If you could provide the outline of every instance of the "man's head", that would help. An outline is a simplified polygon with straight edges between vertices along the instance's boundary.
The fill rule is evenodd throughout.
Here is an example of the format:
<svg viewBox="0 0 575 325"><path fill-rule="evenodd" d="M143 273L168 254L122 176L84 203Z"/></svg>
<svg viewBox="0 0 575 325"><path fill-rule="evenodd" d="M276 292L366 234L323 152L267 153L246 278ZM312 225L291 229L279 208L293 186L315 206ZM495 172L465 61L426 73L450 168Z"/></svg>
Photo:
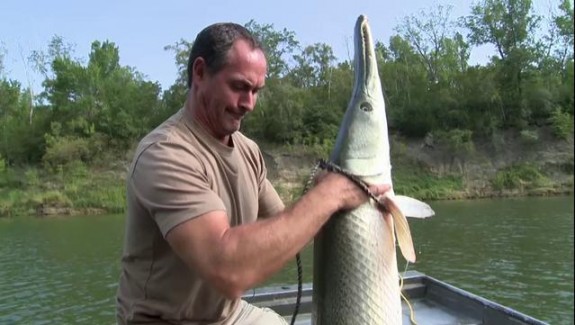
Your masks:
<svg viewBox="0 0 575 325"><path fill-rule="evenodd" d="M194 118L206 127L213 136L224 143L228 144L229 136L240 128L241 122L246 113L250 112L254 109L258 92L265 85L265 76L267 72L267 62L261 44L242 26L230 23L220 23L209 26L198 34L191 51L188 66L188 81L190 89L190 95L188 103L191 107Z"/></svg>
<svg viewBox="0 0 575 325"><path fill-rule="evenodd" d="M259 40L252 35L246 28L238 24L232 23L215 23L205 28L197 35L192 47L189 57L187 69L188 76L187 83L188 88L191 88L193 76L193 65L195 60L200 57L204 59L209 72L213 74L218 72L227 61L227 53L236 40L244 40L254 49L258 49L263 52L263 48Z"/></svg>

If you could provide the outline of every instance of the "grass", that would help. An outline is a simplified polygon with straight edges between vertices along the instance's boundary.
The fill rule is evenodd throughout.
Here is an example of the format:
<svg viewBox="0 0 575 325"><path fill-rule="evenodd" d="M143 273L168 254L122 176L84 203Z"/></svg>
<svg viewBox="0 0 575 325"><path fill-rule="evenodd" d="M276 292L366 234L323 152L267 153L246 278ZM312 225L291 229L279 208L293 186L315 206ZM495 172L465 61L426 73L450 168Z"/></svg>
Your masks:
<svg viewBox="0 0 575 325"><path fill-rule="evenodd" d="M422 200L437 200L461 198L464 188L462 175L451 175L439 176L435 175L422 165L407 161L396 163L392 174L395 193L408 196Z"/></svg>
<svg viewBox="0 0 575 325"><path fill-rule="evenodd" d="M553 184L550 179L543 175L539 169L535 165L528 163L523 163L519 164L515 164L498 171L491 182L494 189L499 191L506 190L517 189L521 191L530 190L534 190L553 187Z"/></svg>
<svg viewBox="0 0 575 325"><path fill-rule="evenodd" d="M121 171L100 171L96 169L90 169L81 162L75 162L68 165L55 168L45 169L33 167L5 170L0 177L0 217L9 217L27 215L60 214L88 214L92 212L111 213L120 212L125 209L125 187L124 178Z"/></svg>

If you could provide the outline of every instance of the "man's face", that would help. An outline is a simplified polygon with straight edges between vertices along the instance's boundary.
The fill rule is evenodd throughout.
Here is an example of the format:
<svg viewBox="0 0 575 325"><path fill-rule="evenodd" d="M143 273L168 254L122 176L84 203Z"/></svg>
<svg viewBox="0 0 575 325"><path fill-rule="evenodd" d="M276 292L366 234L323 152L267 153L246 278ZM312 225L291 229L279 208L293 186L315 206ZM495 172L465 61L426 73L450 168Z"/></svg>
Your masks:
<svg viewBox="0 0 575 325"><path fill-rule="evenodd" d="M256 103L258 92L264 85L267 68L266 60L262 50L252 49L248 43L242 40L237 40L229 50L227 62L220 71L212 75L206 71L197 84L200 103L200 107L204 110L203 114L206 125L213 135L222 140L236 131L239 130L243 117L254 109Z"/></svg>

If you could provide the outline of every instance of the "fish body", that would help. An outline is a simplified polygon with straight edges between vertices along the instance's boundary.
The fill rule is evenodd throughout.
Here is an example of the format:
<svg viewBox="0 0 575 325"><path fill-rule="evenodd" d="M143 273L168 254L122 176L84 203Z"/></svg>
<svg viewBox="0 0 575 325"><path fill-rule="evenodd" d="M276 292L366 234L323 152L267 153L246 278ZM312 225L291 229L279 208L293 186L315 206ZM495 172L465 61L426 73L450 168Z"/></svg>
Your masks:
<svg viewBox="0 0 575 325"><path fill-rule="evenodd" d="M417 217L429 217L434 213L427 204L408 197L395 196L392 188L383 200L386 210L378 209L371 201L351 211L340 212L329 220L314 239L314 267L312 321L316 325L327 325L402 324L402 313L396 254L396 235L402 252L408 261L415 261L415 254L405 214ZM366 17L362 15L357 19L354 35L355 57L355 77L353 93L342 121L330 160L348 172L357 176L368 183L377 184L392 184L390 153L385 103L381 86L370 28Z"/></svg>

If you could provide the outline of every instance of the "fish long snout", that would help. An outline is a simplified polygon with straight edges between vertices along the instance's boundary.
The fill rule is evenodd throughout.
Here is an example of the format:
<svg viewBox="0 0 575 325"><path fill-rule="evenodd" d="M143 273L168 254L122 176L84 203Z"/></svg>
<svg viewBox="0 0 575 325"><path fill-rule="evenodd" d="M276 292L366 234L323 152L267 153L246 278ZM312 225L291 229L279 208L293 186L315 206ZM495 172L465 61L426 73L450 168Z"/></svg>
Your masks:
<svg viewBox="0 0 575 325"><path fill-rule="evenodd" d="M373 76L378 74L377 64L372 34L371 30L369 26L368 19L365 15L360 15L357 20L355 28L355 33L354 37L355 43L355 69L356 73L355 84L355 90L362 89L368 92L368 96L373 91L379 89L380 85L372 84L375 79L379 80L379 76Z"/></svg>

